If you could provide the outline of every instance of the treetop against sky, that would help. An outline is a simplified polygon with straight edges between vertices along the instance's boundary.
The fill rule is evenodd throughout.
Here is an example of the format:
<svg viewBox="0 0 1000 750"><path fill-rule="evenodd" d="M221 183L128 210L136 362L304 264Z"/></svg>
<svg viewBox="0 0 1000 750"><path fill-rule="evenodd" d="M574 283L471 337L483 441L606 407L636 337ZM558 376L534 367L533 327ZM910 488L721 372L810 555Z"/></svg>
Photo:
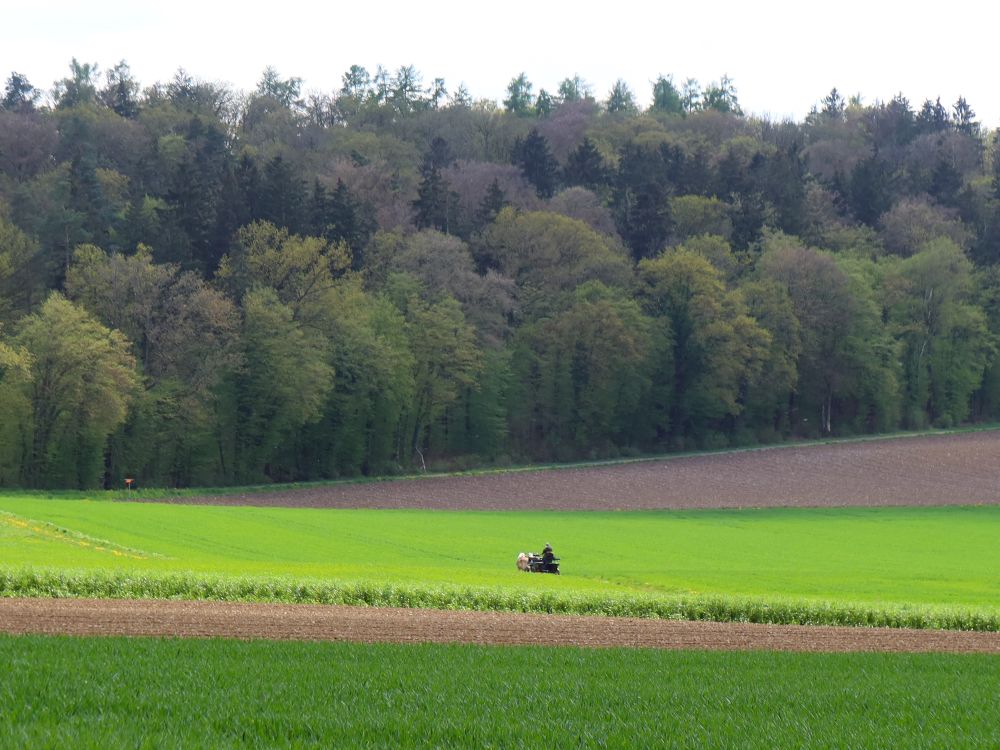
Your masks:
<svg viewBox="0 0 1000 750"><path fill-rule="evenodd" d="M245 2L236 15L228 7L181 0L168 4L139 4L110 0L83 5L63 0L50 0L6 9L5 27L14 31L0 52L0 72L19 71L44 90L64 75L70 57L108 69L124 58L144 85L170 78L180 64L197 76L251 91L265 66L273 65L284 75L303 78L305 91L329 92L340 87L342 73L352 65L397 67L411 64L424 75L426 85L441 76L451 92L463 83L474 98L503 100L509 80L525 70L537 88L554 93L562 79L577 75L603 100L619 78L627 83L643 107L652 99L652 84L659 75L673 75L678 84L691 77L705 85L727 74L734 78L746 113L801 119L833 85L846 95L860 94L867 104L901 93L917 105L926 97L952 103L961 95L972 103L985 127L1000 125L1000 106L993 97L990 25L973 21L982 11L970 2L951 3L949 14L919 14L897 2L873 4L849 0L834 8L773 0L750 4L728 0L710 5L649 5L632 2L568 9L561 5L512 0L498 8L484 6L472 15L467 5L445 0L410 4L392 0L377 7L345 4L321 6L290 0L278 6L261 2Z"/></svg>

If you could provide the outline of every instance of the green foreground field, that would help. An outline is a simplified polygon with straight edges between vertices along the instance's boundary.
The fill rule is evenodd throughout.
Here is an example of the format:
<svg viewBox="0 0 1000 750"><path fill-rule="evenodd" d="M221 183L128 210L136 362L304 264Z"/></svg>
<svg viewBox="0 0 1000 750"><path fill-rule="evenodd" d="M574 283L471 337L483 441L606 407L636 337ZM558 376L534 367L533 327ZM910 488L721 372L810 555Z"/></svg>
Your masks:
<svg viewBox="0 0 1000 750"><path fill-rule="evenodd" d="M376 645L99 638L0 637L0 747L271 747L275 746L382 747L996 747L1000 742L1000 669L994 656L927 655L731 653L412 645Z"/></svg>
<svg viewBox="0 0 1000 750"><path fill-rule="evenodd" d="M739 607L764 609L763 620L996 628L1000 625L1000 507L800 509L634 512L477 512L334 510L141 504L4 496L0 497L0 594L13 595L165 596L570 611L698 617L697 611L649 608L649 602L739 602ZM531 576L517 572L513 563L518 551L540 548L550 540L563 560L564 576ZM933 615L902 622L865 619L864 612L958 612L957 622L935 622ZM753 619L737 612L699 615L711 619ZM832 610L861 612L854 620L821 615Z"/></svg>

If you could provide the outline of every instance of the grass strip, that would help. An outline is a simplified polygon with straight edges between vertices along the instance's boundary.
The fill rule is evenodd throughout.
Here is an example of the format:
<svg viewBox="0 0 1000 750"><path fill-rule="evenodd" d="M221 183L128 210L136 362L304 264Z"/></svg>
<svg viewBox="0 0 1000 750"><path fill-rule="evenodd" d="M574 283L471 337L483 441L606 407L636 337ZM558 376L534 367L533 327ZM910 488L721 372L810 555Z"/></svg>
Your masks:
<svg viewBox="0 0 1000 750"><path fill-rule="evenodd" d="M24 518L0 509L0 527L5 526L26 532L40 539L56 540L68 542L82 548L109 552L116 556L139 560L165 557L156 553L150 553L121 545L109 540L88 535L47 522Z"/></svg>
<svg viewBox="0 0 1000 750"><path fill-rule="evenodd" d="M830 602L774 597L742 597L712 594L678 595L513 590L499 587L413 585L367 581L343 582L274 577L247 577L184 573L159 573L93 570L81 571L0 568L0 597L211 600L216 601L293 603L609 616L680 620L800 625L829 625L982 631L1000 631L999 608Z"/></svg>
<svg viewBox="0 0 1000 750"><path fill-rule="evenodd" d="M7 748L68 747L462 747L495 748L573 747L776 748L1000 747L997 696L1000 692L997 657L986 655L894 654L797 654L766 652L684 652L617 649L274 642L260 641L0 636L0 746Z"/></svg>

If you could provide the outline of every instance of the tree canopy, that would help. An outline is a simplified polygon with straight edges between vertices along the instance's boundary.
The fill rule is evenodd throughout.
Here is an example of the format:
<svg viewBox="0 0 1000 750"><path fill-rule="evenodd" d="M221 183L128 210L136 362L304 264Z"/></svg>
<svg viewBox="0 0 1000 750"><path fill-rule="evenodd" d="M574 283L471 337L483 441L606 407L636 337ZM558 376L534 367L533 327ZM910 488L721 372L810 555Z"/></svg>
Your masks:
<svg viewBox="0 0 1000 750"><path fill-rule="evenodd" d="M199 78L181 67L168 81L140 82L124 59L107 65L75 58L48 92L12 70L0 96L0 486L67 487L117 486L127 474L146 484L182 485L305 480L495 463L574 459L966 423L1000 417L1000 133L984 129L966 98L873 101L818 86L816 104L803 122L779 121L744 112L734 79L725 74L708 83L660 72L636 92L621 79L601 93L576 74L540 85L518 71L496 102L405 65L350 66L336 91L317 91L291 72L267 66L249 93Z"/></svg>

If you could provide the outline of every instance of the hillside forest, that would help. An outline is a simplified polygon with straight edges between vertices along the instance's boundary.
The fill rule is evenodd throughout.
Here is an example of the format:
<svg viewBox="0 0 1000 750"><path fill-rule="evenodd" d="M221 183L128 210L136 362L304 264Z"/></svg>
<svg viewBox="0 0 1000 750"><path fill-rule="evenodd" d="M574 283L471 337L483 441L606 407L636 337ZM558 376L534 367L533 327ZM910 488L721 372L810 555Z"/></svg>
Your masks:
<svg viewBox="0 0 1000 750"><path fill-rule="evenodd" d="M538 91L525 73L512 78L503 101L481 100L415 70L350 67L336 92L306 92L300 79L266 68L255 91L242 93L179 70L171 80L142 86L124 61L107 70L73 59L66 77L44 92L16 71L6 80L0 105L0 485L43 488L120 487L126 475L142 486L230 485L623 456L951 425L1000 417L1000 150L967 101L865 101L830 90L800 123L744 114L730 77L706 85L660 76L645 107L623 81L597 94L578 76Z"/></svg>

